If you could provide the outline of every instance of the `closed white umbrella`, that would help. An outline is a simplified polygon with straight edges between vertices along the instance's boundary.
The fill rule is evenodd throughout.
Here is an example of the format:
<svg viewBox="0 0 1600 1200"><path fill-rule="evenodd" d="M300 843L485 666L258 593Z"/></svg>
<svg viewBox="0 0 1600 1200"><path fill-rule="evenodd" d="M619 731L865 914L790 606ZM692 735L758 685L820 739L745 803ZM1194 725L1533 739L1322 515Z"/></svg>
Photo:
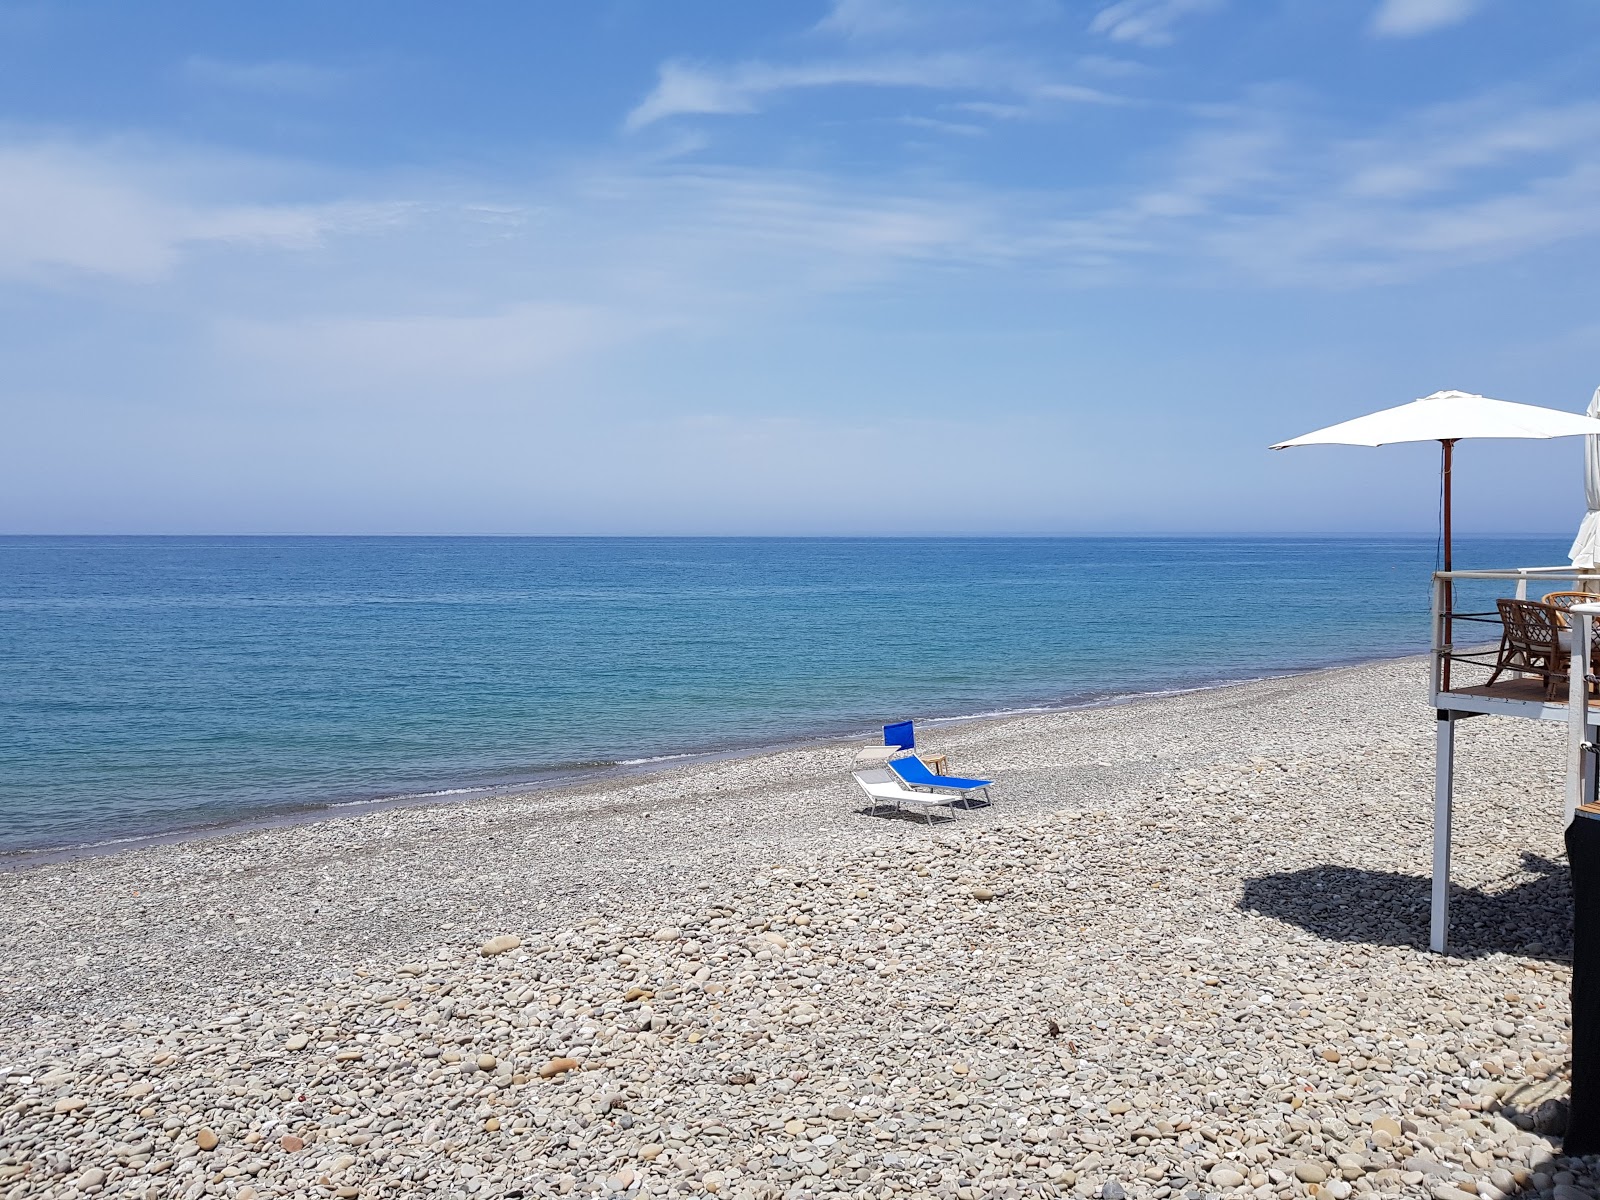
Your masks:
<svg viewBox="0 0 1600 1200"><path fill-rule="evenodd" d="M1454 443L1466 438L1549 438L1589 434L1591 450L1591 482L1600 485L1600 478L1595 478L1595 439L1600 436L1600 418L1504 401L1449 389L1388 410L1351 420L1272 445L1272 449L1321 444L1376 446L1395 442L1440 441L1442 448L1442 547L1444 571L1452 571L1452 460ZM1450 590L1446 585L1445 642L1451 639ZM1590 508L1595 510L1600 489L1590 493ZM1448 659L1445 664L1444 686L1449 686Z"/></svg>
<svg viewBox="0 0 1600 1200"><path fill-rule="evenodd" d="M1585 477L1587 510L1568 557L1575 567L1591 569L1600 564L1600 436L1591 435L1586 438L1585 465ZM1587 415L1592 418L1600 417L1600 388L1597 388L1587 408Z"/></svg>

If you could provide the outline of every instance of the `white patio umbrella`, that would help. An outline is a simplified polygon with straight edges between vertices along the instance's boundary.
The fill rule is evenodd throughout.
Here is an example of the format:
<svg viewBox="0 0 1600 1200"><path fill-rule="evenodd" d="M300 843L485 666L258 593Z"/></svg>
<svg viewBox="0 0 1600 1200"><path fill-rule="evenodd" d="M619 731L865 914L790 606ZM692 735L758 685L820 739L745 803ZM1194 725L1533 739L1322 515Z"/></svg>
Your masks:
<svg viewBox="0 0 1600 1200"><path fill-rule="evenodd" d="M1388 410L1350 420L1273 445L1272 450L1319 443L1376 446L1396 442L1439 440L1442 447L1442 569L1452 571L1452 461L1455 442L1469 438L1549 438L1589 434L1592 447L1600 432L1600 418L1504 401L1448 389ZM1452 588L1447 581L1443 636L1447 644L1451 641ZM1444 663L1444 686L1449 687L1449 659ZM1591 510L1599 494L1591 492Z"/></svg>
<svg viewBox="0 0 1600 1200"><path fill-rule="evenodd" d="M1584 435L1600 438L1600 418L1500 400L1449 389L1400 406L1347 421L1272 445L1272 450L1320 444L1375 446L1396 442L1439 441L1442 446L1442 502L1443 568L1452 570L1451 489L1453 445L1467 438L1548 438ZM1591 466L1591 479L1597 489L1591 493L1591 510L1600 508L1600 476L1593 475L1597 464ZM1600 450L1591 442L1592 465L1600 456ZM1595 521L1600 533L1600 516Z"/></svg>
<svg viewBox="0 0 1600 1200"><path fill-rule="evenodd" d="M1587 510L1568 557L1575 567L1591 569L1600 564L1600 436L1591 435L1586 438L1585 477ZM1600 417L1600 388L1597 388L1586 410L1590 418Z"/></svg>

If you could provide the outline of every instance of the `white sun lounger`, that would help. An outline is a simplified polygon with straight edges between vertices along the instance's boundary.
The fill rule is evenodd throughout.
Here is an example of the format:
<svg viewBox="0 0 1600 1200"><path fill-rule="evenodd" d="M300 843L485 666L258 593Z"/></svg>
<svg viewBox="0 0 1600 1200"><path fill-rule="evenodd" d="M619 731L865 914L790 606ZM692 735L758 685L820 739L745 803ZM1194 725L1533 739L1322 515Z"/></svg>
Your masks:
<svg viewBox="0 0 1600 1200"><path fill-rule="evenodd" d="M853 773L853 777L871 800L874 814L880 804L891 804L898 810L903 811L903 805L909 804L922 810L928 824L932 825L931 810L936 807L950 808L963 798L959 795L914 790L906 785L888 769L879 769Z"/></svg>

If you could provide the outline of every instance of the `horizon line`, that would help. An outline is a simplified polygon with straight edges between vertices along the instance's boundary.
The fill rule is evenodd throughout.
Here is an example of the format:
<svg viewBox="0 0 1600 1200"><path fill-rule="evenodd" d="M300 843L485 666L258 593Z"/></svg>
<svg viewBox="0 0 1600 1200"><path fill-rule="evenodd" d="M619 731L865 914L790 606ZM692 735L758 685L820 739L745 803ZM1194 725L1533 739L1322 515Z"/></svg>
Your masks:
<svg viewBox="0 0 1600 1200"><path fill-rule="evenodd" d="M0 532L0 539L51 538L119 539L201 539L254 538L266 539L361 538L572 540L845 540L986 539L1037 540L1079 538L1262 538L1357 538L1440 539L1440 531L1402 530L1269 531L1224 529L1211 531L955 531L819 533L545 533L472 531L462 532L315 532L293 531L216 532ZM1568 531L1456 532L1453 540L1566 538Z"/></svg>

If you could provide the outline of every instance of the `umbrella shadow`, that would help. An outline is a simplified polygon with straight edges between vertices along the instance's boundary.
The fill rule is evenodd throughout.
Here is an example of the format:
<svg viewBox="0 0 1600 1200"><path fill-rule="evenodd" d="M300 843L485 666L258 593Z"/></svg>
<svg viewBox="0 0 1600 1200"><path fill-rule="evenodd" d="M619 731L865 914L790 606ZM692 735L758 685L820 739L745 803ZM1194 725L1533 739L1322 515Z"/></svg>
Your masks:
<svg viewBox="0 0 1600 1200"><path fill-rule="evenodd" d="M1432 881L1428 877L1331 865L1321 865L1246 879L1238 908L1294 924L1324 940L1360 944L1428 948ZM1451 893L1450 954L1467 959L1502 952L1559 961L1570 956L1572 917L1570 875L1564 863L1525 853L1521 869L1534 877L1500 892L1453 885Z"/></svg>

